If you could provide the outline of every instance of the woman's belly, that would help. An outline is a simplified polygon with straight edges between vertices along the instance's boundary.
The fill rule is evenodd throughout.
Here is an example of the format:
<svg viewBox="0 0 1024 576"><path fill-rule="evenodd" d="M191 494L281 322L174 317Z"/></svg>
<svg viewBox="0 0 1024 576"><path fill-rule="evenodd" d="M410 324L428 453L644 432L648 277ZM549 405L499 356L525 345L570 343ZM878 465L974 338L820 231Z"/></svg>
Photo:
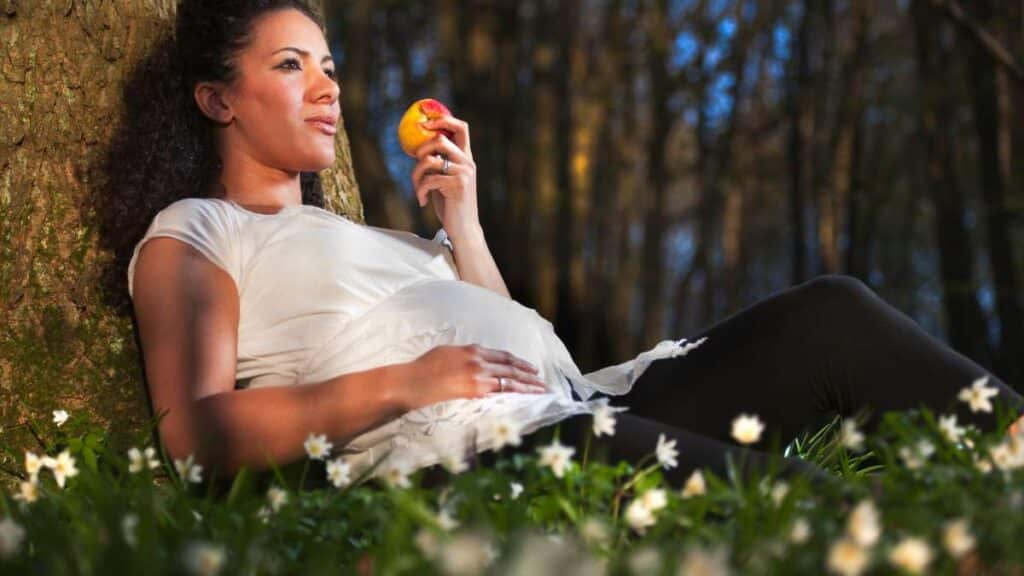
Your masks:
<svg viewBox="0 0 1024 576"><path fill-rule="evenodd" d="M541 378L551 383L555 375L546 350L545 341L540 332L547 321L533 310L485 288L459 280L430 280L406 287L386 297L349 322L312 354L299 374L299 383L316 383L343 374L396 363L410 362L436 346L475 344L489 348L508 351L538 366Z"/></svg>

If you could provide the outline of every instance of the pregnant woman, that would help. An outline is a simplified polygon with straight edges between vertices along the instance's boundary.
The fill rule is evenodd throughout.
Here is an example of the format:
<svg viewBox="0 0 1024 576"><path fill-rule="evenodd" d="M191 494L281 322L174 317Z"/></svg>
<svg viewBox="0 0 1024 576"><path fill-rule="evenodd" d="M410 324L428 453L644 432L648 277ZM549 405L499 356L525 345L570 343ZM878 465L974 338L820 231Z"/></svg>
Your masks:
<svg viewBox="0 0 1024 576"><path fill-rule="evenodd" d="M443 226L431 241L411 233L359 224L325 209L317 172L334 164L340 88L319 17L299 0L185 0L179 5L174 40L166 42L129 86L127 122L111 151L112 199L125 237L122 246L152 406L160 414L159 439L173 459L194 458L220 477L302 459L309 434L324 434L357 474L388 458L403 462L411 470L436 465L446 449L476 454L496 448L496 423L512 423L524 434L523 451L558 427L561 441L581 451L594 410L614 399L618 422L615 435L596 438L592 449L635 462L653 450L660 434L677 442L680 463L666 474L677 486L697 467L723 474L727 455L741 453L752 471L774 460L786 472L824 473L812 465L765 451L767 440L746 448L730 438L730 421L740 413L758 414L770 436L786 440L840 415L929 406L991 431L997 424L994 412L972 412L957 394L979 378L1018 413L1024 411L1024 399L999 379L929 335L854 278L827 275L769 296L690 339L666 340L625 362L583 375L547 320L511 298L489 251L477 216L476 175L467 123L447 116L425 126L452 132L421 145L412 178L419 201L432 202Z"/></svg>

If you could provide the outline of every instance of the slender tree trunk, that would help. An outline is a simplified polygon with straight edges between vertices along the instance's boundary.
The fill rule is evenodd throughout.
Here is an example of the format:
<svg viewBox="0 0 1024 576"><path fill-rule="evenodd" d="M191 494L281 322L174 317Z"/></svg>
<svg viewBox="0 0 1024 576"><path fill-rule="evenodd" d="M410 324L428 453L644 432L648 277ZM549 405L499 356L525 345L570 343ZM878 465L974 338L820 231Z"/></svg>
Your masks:
<svg viewBox="0 0 1024 576"><path fill-rule="evenodd" d="M662 337L662 324L665 308L663 294L665 279L664 246L666 223L664 216L667 181L665 161L665 146L672 123L671 115L668 109L669 89L667 62L669 50L668 0L654 0L646 15L646 29L648 33L647 58L646 64L650 86L649 93L651 121L651 131L647 146L647 157L650 188L650 195L644 218L643 245L643 292L642 306L643 314L641 339L636 348L649 346Z"/></svg>
<svg viewBox="0 0 1024 576"><path fill-rule="evenodd" d="M378 127L370 122L374 115L369 110L370 88L376 83L372 72L377 69L371 49L374 42L373 16L376 12L372 0L358 0L348 5L344 20L347 25L343 38L345 55L341 77L344 122L350 138L354 169L360 183L372 192L364 200L364 212L368 224L411 230L414 222L407 202L403 199L388 170L385 158L376 137Z"/></svg>
<svg viewBox="0 0 1024 576"><path fill-rule="evenodd" d="M790 51L793 56L788 67L787 93L786 100L789 123L787 155L789 167L790 189L788 198L790 223L792 231L791 259L792 263L791 283L796 284L805 280L808 276L807 256L805 242L807 237L805 214L805 142L804 127L806 123L806 88L810 74L808 41L810 21L810 0L806 0L803 5L796 35L792 36Z"/></svg>
<svg viewBox="0 0 1024 576"><path fill-rule="evenodd" d="M973 253L968 232L963 221L966 205L955 171L955 158L948 120L951 116L946 68L951 56L945 53L937 37L940 22L927 0L914 0L913 5L921 99L921 132L925 150L925 179L935 211L935 230L937 238L948 336L951 346L985 366L991 365L986 326L976 295L977 285L973 278Z"/></svg>
<svg viewBox="0 0 1024 576"><path fill-rule="evenodd" d="M555 256L555 223L558 195L558 143L557 139L559 100L558 55L558 37L562 32L558 25L557 14L552 12L547 3L542 1L537 11L537 37L533 55L534 102L531 174L535 195L527 236L536 247L530 269L533 274L533 299L539 312L548 319L557 318L557 262Z"/></svg>
<svg viewBox="0 0 1024 576"><path fill-rule="evenodd" d="M1015 383L1022 383L1022 354L1024 350L1024 326L1019 299L1019 284L1014 265L1014 256L1005 198L1005 180L1002 144L1007 138L1006 129L1000 126L1006 121L999 111L1000 89L1006 85L997 81L997 69L988 52L966 39L971 72L971 85L974 99L973 110L979 145L979 165L980 187L987 217L988 253L993 279L1000 324L1000 345L996 367L1005 380ZM987 26L993 21L993 6L990 0L980 0L972 4L974 14L980 24Z"/></svg>
<svg viewBox="0 0 1024 576"><path fill-rule="evenodd" d="M557 97L555 158L557 174L557 223L555 233L555 242L557 281L557 311L554 327L571 351L578 352L580 343L579 330L581 311L586 304L581 301L582 292L575 278L582 252L578 234L579 224L575 215L575 197L580 192L572 177L572 164L574 160L574 97L572 86L577 75L574 60L576 37L579 26L579 0L562 0L558 2L557 18L562 27L558 43L555 92Z"/></svg>

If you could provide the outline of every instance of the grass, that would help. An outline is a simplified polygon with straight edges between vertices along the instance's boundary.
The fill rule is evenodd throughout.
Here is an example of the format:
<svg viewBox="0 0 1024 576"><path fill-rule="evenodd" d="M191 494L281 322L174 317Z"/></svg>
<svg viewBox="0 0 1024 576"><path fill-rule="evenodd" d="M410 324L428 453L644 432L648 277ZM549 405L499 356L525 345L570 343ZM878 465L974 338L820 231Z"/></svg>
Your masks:
<svg viewBox="0 0 1024 576"><path fill-rule="evenodd" d="M839 419L787 445L785 454L817 463L835 476L835 484L820 486L770 473L743 480L732 466L725 478L703 471L704 491L695 479L689 494L666 484L658 459L638 470L627 463L573 459L560 477L533 454L498 455L494 465L454 474L435 489L421 486L422 470L410 474L408 489L374 478L353 479L348 485L309 487L307 473L324 469L325 461L311 459L262 475L244 471L220 491L211 482L183 483L173 463L162 458L156 468L130 472L128 454L108 448L103 432L75 419L61 427L32 425L43 456L68 451L79 471L60 488L50 468L39 470L35 500L17 499L18 491L0 491L0 574L477 574L675 574L692 573L725 574L923 573L936 574L1021 571L1024 443L969 427L951 442L948 423L925 409L885 414L878 429L855 451ZM999 421L1004 428L1012 418L997 405Z"/></svg>

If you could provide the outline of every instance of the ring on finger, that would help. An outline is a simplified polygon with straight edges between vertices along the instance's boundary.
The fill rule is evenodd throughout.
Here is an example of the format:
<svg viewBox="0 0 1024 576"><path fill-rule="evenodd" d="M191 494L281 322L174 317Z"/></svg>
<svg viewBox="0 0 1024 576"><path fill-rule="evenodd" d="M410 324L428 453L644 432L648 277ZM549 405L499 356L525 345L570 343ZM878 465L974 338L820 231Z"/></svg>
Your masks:
<svg viewBox="0 0 1024 576"><path fill-rule="evenodd" d="M504 377L498 377L499 389L499 391L504 392L505 388L505 381Z"/></svg>
<svg viewBox="0 0 1024 576"><path fill-rule="evenodd" d="M443 161L443 163L441 171L442 174L447 175L449 171L450 162L447 156L442 155Z"/></svg>

